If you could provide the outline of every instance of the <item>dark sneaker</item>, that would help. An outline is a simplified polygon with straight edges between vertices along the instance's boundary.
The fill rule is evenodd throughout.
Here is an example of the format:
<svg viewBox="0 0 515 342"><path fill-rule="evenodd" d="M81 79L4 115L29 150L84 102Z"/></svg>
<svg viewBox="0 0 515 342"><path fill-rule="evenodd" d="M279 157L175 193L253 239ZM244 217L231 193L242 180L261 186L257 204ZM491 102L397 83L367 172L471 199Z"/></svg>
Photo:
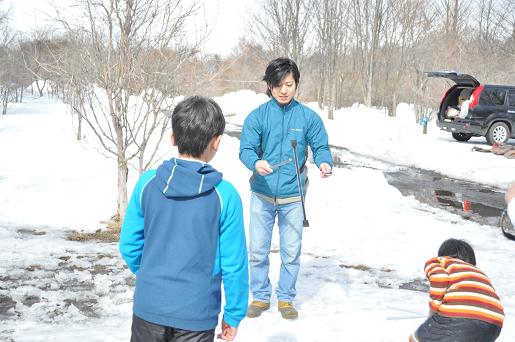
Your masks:
<svg viewBox="0 0 515 342"><path fill-rule="evenodd" d="M284 319L296 319L298 316L298 312L293 306L291 302L278 301L278 307L279 311Z"/></svg>
<svg viewBox="0 0 515 342"><path fill-rule="evenodd" d="M248 306L247 317L252 318L259 317L262 313L264 311L269 309L271 303L267 302L258 301L254 301Z"/></svg>

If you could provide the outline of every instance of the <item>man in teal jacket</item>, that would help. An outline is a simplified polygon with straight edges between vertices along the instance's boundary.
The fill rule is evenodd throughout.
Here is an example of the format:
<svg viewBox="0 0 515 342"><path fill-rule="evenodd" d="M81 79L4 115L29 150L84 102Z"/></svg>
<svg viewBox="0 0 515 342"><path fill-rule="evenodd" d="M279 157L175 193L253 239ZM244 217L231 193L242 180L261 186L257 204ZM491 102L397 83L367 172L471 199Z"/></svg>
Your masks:
<svg viewBox="0 0 515 342"><path fill-rule="evenodd" d="M267 93L272 99L251 112L245 120L241 136L239 157L245 166L253 172L250 182L252 193L251 197L249 238L250 289L254 299L248 308L247 317L256 317L269 308L272 289L268 275L269 269L269 257L273 227L277 216L280 236L280 249L281 261L280 276L276 292L279 310L283 318L292 319L298 316L297 310L293 307L292 302L296 295L295 285L299 271L303 225L303 213L300 194L296 177L296 169L291 141L296 139L302 189L306 189L308 183L306 163L308 145L312 150L315 163L320 168L320 176L324 178L331 174L332 159L328 144L328 137L321 119L316 113L294 99L300 76L297 65L289 58L278 58L269 63L263 80L267 83Z"/></svg>

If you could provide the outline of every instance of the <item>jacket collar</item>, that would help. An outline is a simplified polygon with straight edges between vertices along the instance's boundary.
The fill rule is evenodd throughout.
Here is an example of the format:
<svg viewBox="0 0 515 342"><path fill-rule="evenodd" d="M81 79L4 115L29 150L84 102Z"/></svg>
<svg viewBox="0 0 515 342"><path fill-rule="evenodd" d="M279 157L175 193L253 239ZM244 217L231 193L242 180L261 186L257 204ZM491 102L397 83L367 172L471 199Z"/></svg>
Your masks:
<svg viewBox="0 0 515 342"><path fill-rule="evenodd" d="M287 111L288 111L293 107L294 107L297 102L294 96L291 101L287 105L283 105L281 104L272 96L270 100L271 103L275 106L282 110Z"/></svg>

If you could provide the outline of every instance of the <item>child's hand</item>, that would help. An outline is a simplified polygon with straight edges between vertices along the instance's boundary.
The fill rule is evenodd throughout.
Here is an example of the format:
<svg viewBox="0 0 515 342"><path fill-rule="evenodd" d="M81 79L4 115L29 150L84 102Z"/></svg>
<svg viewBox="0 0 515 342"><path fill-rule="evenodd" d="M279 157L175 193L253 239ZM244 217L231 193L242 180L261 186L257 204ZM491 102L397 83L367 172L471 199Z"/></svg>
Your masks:
<svg viewBox="0 0 515 342"><path fill-rule="evenodd" d="M330 176L332 173L332 169L330 165L327 163L325 162L320 165L320 175L322 178L326 178Z"/></svg>
<svg viewBox="0 0 515 342"><path fill-rule="evenodd" d="M221 333L217 335L217 338L224 340L231 341L235 339L237 332L237 328L229 326L225 321L222 321L222 331Z"/></svg>

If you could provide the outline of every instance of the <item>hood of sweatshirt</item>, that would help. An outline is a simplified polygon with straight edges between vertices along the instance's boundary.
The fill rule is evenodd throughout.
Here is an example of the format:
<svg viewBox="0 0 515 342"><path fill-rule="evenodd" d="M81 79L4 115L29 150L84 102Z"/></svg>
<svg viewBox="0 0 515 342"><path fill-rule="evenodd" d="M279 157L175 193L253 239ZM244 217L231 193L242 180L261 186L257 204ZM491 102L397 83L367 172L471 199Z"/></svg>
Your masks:
<svg viewBox="0 0 515 342"><path fill-rule="evenodd" d="M208 164L199 161L195 161L176 158L172 158L159 166L156 172L156 180L159 188L166 197L171 198L188 198L198 196L212 190L222 179L222 174Z"/></svg>

